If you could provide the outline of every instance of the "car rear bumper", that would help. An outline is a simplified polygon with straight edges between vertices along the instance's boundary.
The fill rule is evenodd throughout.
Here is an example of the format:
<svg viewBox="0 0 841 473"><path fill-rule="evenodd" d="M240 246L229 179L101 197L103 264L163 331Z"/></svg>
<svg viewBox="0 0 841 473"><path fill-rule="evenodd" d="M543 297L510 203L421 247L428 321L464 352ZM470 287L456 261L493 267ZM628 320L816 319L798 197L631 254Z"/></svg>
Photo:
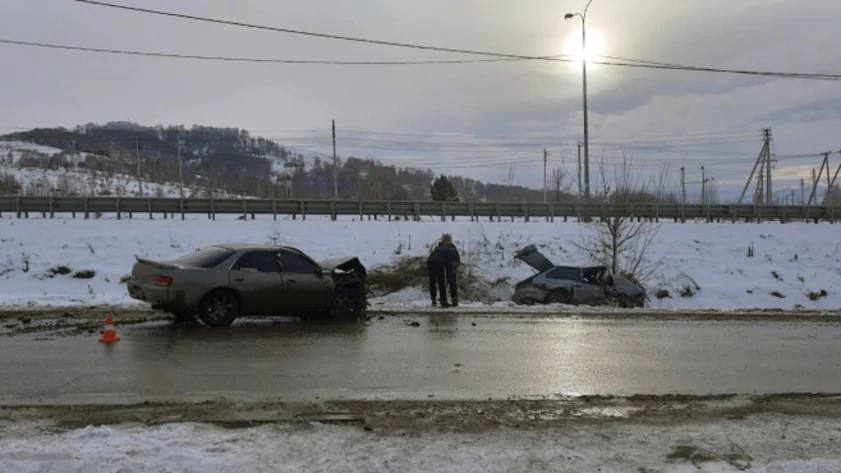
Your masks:
<svg viewBox="0 0 841 473"><path fill-rule="evenodd" d="M185 291L179 290L176 288L155 286L153 285L140 283L132 279L127 282L128 295L134 299L150 303L155 308L159 308L167 311L178 312L196 309L187 304Z"/></svg>

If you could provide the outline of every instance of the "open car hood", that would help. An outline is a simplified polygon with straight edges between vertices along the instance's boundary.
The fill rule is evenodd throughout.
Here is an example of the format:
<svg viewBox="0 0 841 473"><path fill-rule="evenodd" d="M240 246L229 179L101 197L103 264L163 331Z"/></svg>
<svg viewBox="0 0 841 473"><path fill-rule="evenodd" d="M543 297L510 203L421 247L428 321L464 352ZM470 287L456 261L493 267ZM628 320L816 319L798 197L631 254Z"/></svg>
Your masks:
<svg viewBox="0 0 841 473"><path fill-rule="evenodd" d="M530 245L516 252L514 256L540 272L548 270L554 267L554 264L538 251L535 245Z"/></svg>
<svg viewBox="0 0 841 473"><path fill-rule="evenodd" d="M339 258L331 259L319 262L319 264L324 271L329 272L335 272L354 273L359 275L364 278L366 275L366 270L360 261L358 257L343 257Z"/></svg>

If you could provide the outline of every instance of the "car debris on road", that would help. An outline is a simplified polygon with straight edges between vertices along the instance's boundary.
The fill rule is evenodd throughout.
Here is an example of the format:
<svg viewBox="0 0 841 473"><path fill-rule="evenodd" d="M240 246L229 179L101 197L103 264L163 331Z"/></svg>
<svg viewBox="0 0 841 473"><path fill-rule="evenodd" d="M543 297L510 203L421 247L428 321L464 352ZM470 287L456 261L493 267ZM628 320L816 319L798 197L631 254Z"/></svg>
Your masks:
<svg viewBox="0 0 841 473"><path fill-rule="evenodd" d="M645 289L638 284L624 277L610 274L605 266L580 267L572 266L557 266L536 249L535 245L530 245L515 253L515 257L533 267L538 273L516 284L512 299L516 304L528 305L558 303L578 305L602 305L612 303L624 307L643 307L646 299Z"/></svg>

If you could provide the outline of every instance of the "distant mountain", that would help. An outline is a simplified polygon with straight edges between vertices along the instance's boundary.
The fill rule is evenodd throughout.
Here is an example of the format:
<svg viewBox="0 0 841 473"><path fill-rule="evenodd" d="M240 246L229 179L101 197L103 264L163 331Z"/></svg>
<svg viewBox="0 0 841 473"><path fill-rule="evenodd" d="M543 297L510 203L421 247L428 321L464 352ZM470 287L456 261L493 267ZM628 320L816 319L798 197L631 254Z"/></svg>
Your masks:
<svg viewBox="0 0 841 473"><path fill-rule="evenodd" d="M0 136L0 164L22 168L120 175L125 179L167 185L183 180L185 187L203 190L198 194L288 198L332 198L334 173L338 180L339 199L407 200L429 200L429 187L435 175L429 170L395 168L373 160L347 157L334 166L331 158L285 146L272 140L253 136L244 129L201 126L145 126L130 122L118 121L99 125L91 123L72 128L41 128ZM453 176L452 181L463 201L543 201L543 191L524 187L489 184ZM0 193L15 192L7 171L6 186L0 184ZM568 201L573 197L565 192L556 192L553 200ZM140 193L141 186L125 186L126 194ZM17 184L17 191L26 190L24 182ZM25 173L17 173L18 178L26 180ZM49 192L66 192L61 189L53 189Z"/></svg>

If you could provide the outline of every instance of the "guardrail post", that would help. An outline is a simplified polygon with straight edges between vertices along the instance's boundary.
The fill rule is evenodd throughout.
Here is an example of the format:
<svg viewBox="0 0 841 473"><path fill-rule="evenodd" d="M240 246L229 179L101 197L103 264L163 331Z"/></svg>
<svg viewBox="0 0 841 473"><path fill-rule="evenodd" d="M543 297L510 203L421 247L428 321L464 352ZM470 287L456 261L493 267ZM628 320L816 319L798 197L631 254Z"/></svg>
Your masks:
<svg viewBox="0 0 841 473"><path fill-rule="evenodd" d="M19 195L17 196L16 197L16 216L18 219L21 218L21 196Z"/></svg>
<svg viewBox="0 0 841 473"><path fill-rule="evenodd" d="M149 219L152 220L154 219L153 215L152 204L152 200L151 198L147 198L147 207Z"/></svg>
<svg viewBox="0 0 841 473"><path fill-rule="evenodd" d="M521 206L521 212L524 216L524 220L525 222L529 222L530 218L529 207L528 203L522 203Z"/></svg>
<svg viewBox="0 0 841 473"><path fill-rule="evenodd" d="M335 201L331 201L330 204L331 220L335 221L337 218L335 205Z"/></svg>
<svg viewBox="0 0 841 473"><path fill-rule="evenodd" d="M391 221L392 219L391 202L387 202L386 204L386 208L388 221Z"/></svg>
<svg viewBox="0 0 841 473"><path fill-rule="evenodd" d="M446 222L446 202L441 202L440 205L441 206L440 217L442 222Z"/></svg>
<svg viewBox="0 0 841 473"><path fill-rule="evenodd" d="M420 221L420 207L419 203L415 202L413 204L414 216L414 220L416 221Z"/></svg>
<svg viewBox="0 0 841 473"><path fill-rule="evenodd" d="M500 206L497 202L497 204L495 204L495 209L497 220L497 221L501 221L501 213Z"/></svg>
<svg viewBox="0 0 841 473"><path fill-rule="evenodd" d="M84 198L83 199L83 203L84 219L89 219L89 205L88 198L86 197Z"/></svg>
<svg viewBox="0 0 841 473"><path fill-rule="evenodd" d="M300 201L299 204L300 211L302 218L302 220L306 220L306 209L304 201Z"/></svg>
<svg viewBox="0 0 841 473"><path fill-rule="evenodd" d="M118 197L116 197L115 202L115 208L116 212L117 220L120 220L121 218L120 203L120 198Z"/></svg>
<svg viewBox="0 0 841 473"><path fill-rule="evenodd" d="M210 203L210 217L212 221L216 221L215 203L215 199L211 196Z"/></svg>
<svg viewBox="0 0 841 473"><path fill-rule="evenodd" d="M50 219L54 219L54 205L53 196L49 196L48 199L48 206L50 215Z"/></svg>
<svg viewBox="0 0 841 473"><path fill-rule="evenodd" d="M359 201L358 204L358 211L360 223L364 218L363 210L363 206L362 201Z"/></svg>
<svg viewBox="0 0 841 473"><path fill-rule="evenodd" d="M471 222L475 220L475 215L474 206L472 202L468 204L468 207L470 215L470 220Z"/></svg>
<svg viewBox="0 0 841 473"><path fill-rule="evenodd" d="M272 200L272 205L273 221L276 221L277 219L277 200L275 199Z"/></svg>
<svg viewBox="0 0 841 473"><path fill-rule="evenodd" d="M246 201L244 197L242 199L242 205L243 221L247 221L247 219L248 213L247 215Z"/></svg>

